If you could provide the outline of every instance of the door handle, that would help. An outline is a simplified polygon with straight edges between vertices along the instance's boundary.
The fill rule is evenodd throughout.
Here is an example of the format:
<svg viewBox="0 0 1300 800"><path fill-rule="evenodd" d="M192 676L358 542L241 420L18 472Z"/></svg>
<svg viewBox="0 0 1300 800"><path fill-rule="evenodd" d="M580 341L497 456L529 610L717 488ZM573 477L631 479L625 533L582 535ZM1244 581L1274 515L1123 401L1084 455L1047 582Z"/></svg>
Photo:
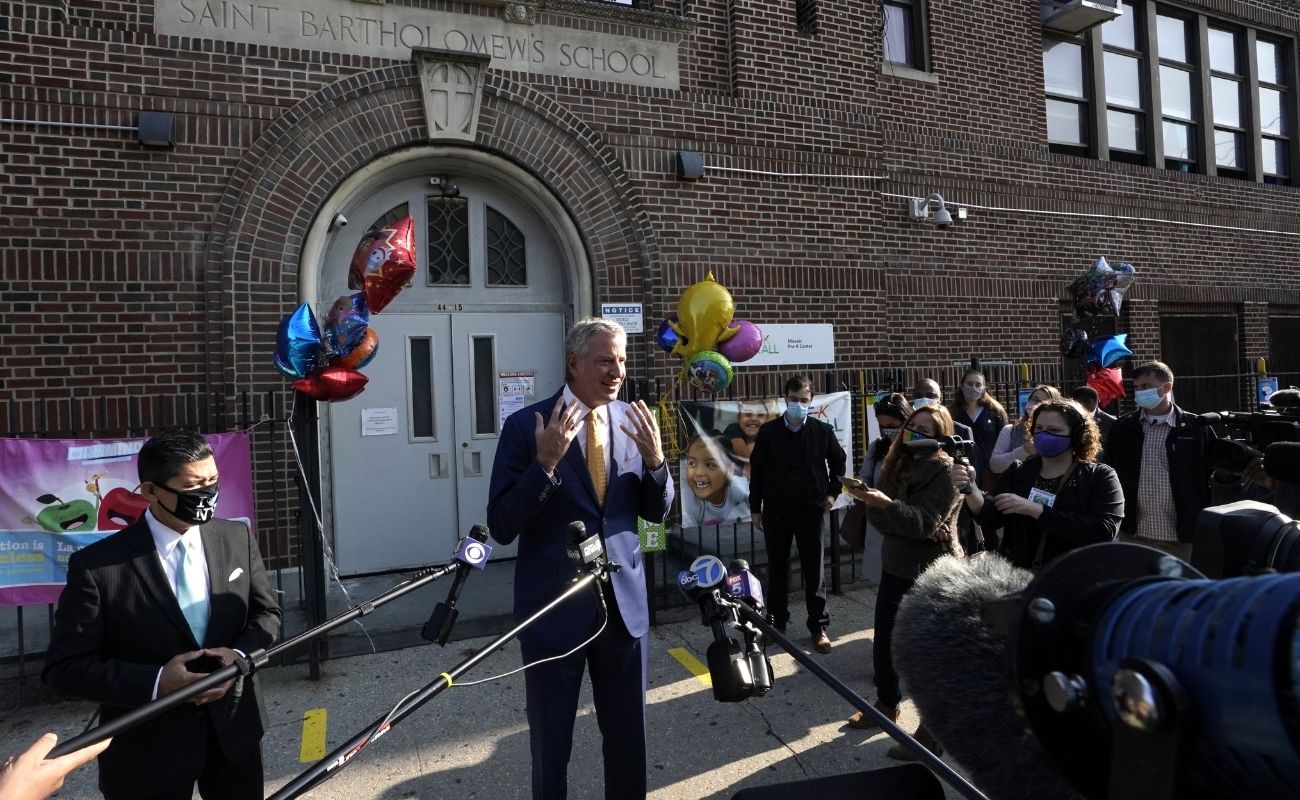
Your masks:
<svg viewBox="0 0 1300 800"><path fill-rule="evenodd" d="M463 451L463 474L468 477L481 475L481 456L480 451Z"/></svg>
<svg viewBox="0 0 1300 800"><path fill-rule="evenodd" d="M430 453L430 478L436 479L448 477L448 466L443 454L439 453Z"/></svg>

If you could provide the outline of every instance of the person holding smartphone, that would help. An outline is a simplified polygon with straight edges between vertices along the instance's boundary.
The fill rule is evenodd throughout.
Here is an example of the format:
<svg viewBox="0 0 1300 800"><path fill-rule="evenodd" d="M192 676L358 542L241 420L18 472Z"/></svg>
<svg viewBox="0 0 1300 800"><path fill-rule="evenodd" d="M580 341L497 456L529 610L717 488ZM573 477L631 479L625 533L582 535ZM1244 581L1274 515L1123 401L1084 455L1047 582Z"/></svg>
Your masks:
<svg viewBox="0 0 1300 800"><path fill-rule="evenodd" d="M881 473L880 488L850 488L849 492L866 504L868 521L882 534L882 570L875 610L873 657L876 707L890 719L897 720L902 697L899 679L892 662L892 633L900 602L917 577L934 561L946 554L963 555L958 529L960 499L952 478L953 459L940 449L914 453L905 446L908 442L954 435L952 417L944 406L933 404L920 407L913 412L901 436L891 445ZM913 737L938 755L942 749L922 723ZM858 711L847 720L851 727L867 730L876 727L874 719ZM915 760L914 754L897 744L887 754L901 760Z"/></svg>
<svg viewBox="0 0 1300 800"><path fill-rule="evenodd" d="M1035 454L1005 471L988 494L972 486L964 501L981 525L1002 526L1006 530L998 552L1019 567L1036 571L1064 552L1085 545L1114 540L1124 516L1124 497L1117 474L1110 466L1094 461L1100 448L1100 435L1096 422L1076 402L1058 399L1039 403L1032 412L1031 421ZM955 488L970 486L973 477L959 464L951 470Z"/></svg>

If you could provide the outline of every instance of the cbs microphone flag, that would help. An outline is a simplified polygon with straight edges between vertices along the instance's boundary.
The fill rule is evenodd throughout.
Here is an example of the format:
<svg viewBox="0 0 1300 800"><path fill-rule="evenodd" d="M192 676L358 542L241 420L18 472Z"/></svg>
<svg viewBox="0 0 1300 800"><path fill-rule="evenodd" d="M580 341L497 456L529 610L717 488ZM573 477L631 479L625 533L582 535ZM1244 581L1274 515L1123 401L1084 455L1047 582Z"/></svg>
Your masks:
<svg viewBox="0 0 1300 800"><path fill-rule="evenodd" d="M124 528L141 517L149 501L134 490L138 487L137 455L146 438L93 440L73 439L0 439L0 607L56 602L65 583L68 558L77 550ZM253 533L254 507L251 474L251 447L247 431L204 435L213 449L220 477L220 491L216 516L246 522Z"/></svg>

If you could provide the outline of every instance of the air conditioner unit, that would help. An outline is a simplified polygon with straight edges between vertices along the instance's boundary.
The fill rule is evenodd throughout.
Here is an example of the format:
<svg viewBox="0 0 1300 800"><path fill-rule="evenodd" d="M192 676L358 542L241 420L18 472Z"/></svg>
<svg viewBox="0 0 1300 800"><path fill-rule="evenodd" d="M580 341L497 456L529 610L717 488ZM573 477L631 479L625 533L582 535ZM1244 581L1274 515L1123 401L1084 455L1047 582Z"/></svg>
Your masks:
<svg viewBox="0 0 1300 800"><path fill-rule="evenodd" d="M1055 31L1076 34L1120 16L1124 12L1120 0L1042 0L1041 9L1042 23L1045 28Z"/></svg>

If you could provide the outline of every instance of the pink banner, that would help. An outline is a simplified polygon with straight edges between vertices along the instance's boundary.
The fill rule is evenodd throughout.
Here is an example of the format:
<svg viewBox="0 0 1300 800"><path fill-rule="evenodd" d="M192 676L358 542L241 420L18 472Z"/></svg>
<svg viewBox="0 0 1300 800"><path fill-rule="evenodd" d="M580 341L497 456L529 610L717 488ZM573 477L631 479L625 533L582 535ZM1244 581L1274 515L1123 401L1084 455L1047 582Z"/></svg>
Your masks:
<svg viewBox="0 0 1300 800"><path fill-rule="evenodd" d="M139 483L135 458L146 439L83 440L33 439L0 439L0 607L55 602L66 580L67 560L72 553L133 523L149 504L135 489ZM216 511L219 517L246 521L253 532L254 528L250 438L246 431L205 436L214 451L220 477L221 490Z"/></svg>

